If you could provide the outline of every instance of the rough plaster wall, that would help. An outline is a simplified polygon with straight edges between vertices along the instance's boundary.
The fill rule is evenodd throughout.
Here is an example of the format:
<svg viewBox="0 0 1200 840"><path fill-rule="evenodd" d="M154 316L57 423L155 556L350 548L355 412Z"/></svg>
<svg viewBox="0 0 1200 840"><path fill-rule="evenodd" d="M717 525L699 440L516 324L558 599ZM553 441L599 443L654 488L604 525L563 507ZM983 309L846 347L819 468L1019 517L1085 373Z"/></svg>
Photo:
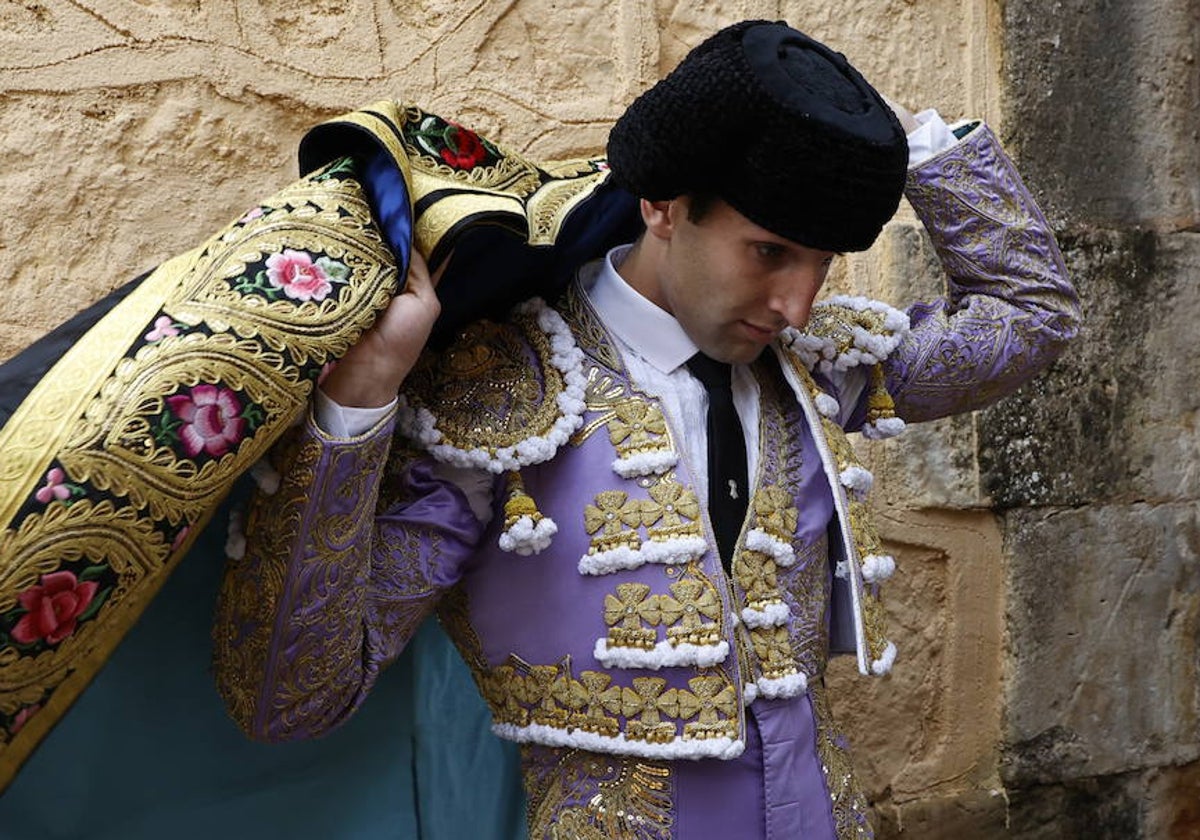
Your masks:
<svg viewBox="0 0 1200 840"><path fill-rule="evenodd" d="M948 117L981 116L1002 127L998 6L983 0L761 2L566 0L455 3L448 0L361 0L343 3L290 0L21 0L0 5L0 148L9 164L0 174L0 271L7 304L0 313L0 358L4 358L87 303L214 229L293 176L296 141L315 122L384 96L414 100L538 157L566 156L602 148L607 127L626 104L710 31L743 17L784 18L844 51L879 87L905 103L936 106ZM1002 836L1007 815L999 772L1005 569L1000 533L976 459L978 420L969 416L912 430L907 441L865 450L881 481L882 530L901 565L889 598L901 656L895 677L863 683L844 661L834 664L829 679L885 836ZM899 301L940 292L937 268L910 211L903 211L874 251L848 261L838 284Z"/></svg>

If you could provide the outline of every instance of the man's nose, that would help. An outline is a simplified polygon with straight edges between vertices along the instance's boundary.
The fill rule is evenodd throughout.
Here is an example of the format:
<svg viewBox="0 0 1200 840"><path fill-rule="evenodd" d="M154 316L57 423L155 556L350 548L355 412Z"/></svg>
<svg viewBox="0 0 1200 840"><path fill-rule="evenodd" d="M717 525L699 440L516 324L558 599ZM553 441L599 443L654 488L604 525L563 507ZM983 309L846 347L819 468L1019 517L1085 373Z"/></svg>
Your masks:
<svg viewBox="0 0 1200 840"><path fill-rule="evenodd" d="M783 317L789 326L802 329L807 323L814 300L822 279L822 269L803 267L789 272L776 289L771 308Z"/></svg>

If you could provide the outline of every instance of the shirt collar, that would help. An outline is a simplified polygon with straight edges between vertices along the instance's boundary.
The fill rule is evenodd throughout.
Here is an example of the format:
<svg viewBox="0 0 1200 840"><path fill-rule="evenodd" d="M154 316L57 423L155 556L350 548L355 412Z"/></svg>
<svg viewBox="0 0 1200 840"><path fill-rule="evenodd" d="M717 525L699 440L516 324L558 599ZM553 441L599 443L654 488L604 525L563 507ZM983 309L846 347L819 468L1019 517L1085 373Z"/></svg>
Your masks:
<svg viewBox="0 0 1200 840"><path fill-rule="evenodd" d="M630 286L618 273L617 267L624 260L632 246L624 245L608 251L586 291L592 305L609 331L650 364L664 373L670 373L697 353L698 349L675 318Z"/></svg>

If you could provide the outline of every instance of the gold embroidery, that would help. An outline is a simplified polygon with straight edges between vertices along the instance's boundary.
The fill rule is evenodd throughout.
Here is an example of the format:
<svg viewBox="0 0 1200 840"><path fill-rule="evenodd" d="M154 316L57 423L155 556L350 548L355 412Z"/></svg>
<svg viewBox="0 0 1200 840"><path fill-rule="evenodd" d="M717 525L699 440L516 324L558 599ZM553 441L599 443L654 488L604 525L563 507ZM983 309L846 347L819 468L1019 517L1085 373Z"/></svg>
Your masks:
<svg viewBox="0 0 1200 840"><path fill-rule="evenodd" d="M792 496L789 492L778 486L763 486L756 492L753 501L756 526L790 546L794 539L798 521L798 513Z"/></svg>
<svg viewBox="0 0 1200 840"><path fill-rule="evenodd" d="M870 840L875 836L868 819L869 813L866 800L858 787L852 768L847 739L836 728L829 706L824 685L817 679L809 682L809 695L817 725L817 750L830 794L835 827L838 840Z"/></svg>
<svg viewBox="0 0 1200 840"><path fill-rule="evenodd" d="M736 720L739 708L736 690L724 674L694 677L688 681L690 691L683 689L671 689L664 693L660 705L673 717L686 721L697 718L695 722L685 723L683 735L684 739L736 738L737 734Z"/></svg>
<svg viewBox="0 0 1200 840"><path fill-rule="evenodd" d="M638 501L629 499L627 492L614 490L600 492L595 499L595 504L586 506L584 512L584 523L586 532L593 535L590 549L592 553L611 550L620 547L636 548L642 543L637 529L642 521L642 506Z"/></svg>
<svg viewBox="0 0 1200 840"><path fill-rule="evenodd" d="M659 596L650 596L650 586L639 583L626 583L618 585L616 595L605 595L604 620L609 627L608 645L648 650L653 649L657 640L656 631L643 627L643 621L655 626L661 622L661 612L659 605Z"/></svg>
<svg viewBox="0 0 1200 840"><path fill-rule="evenodd" d="M522 751L528 806L529 837L536 840L671 840L673 822L673 774L669 764L612 756L603 756L578 750L553 750L526 746Z"/></svg>
<svg viewBox="0 0 1200 840"><path fill-rule="evenodd" d="M745 593L748 607L755 610L761 610L770 605L782 603L782 598L778 585L776 563L771 556L757 551L743 550L740 555L736 570L736 580Z"/></svg>
<svg viewBox="0 0 1200 840"><path fill-rule="evenodd" d="M659 605L663 622L668 624L678 622L678 626L669 627L667 631L668 640L673 644L714 645L720 641L721 627L717 622L721 614L721 605L719 597L713 587L705 581L687 579L673 583L670 587L673 596L659 595ZM702 617L711 619L714 623L702 623Z"/></svg>
<svg viewBox="0 0 1200 840"><path fill-rule="evenodd" d="M633 688L625 687L622 692L622 714L627 718L626 735L629 739L645 741L651 743L669 743L674 739L676 731L675 724L662 721L662 702L661 697L665 690L667 680L655 677L635 677L633 681Z"/></svg>
<svg viewBox="0 0 1200 840"><path fill-rule="evenodd" d="M624 458L647 453L671 450L665 418L657 405L644 399L632 397L613 404L612 417L607 421L610 439L619 456Z"/></svg>
<svg viewBox="0 0 1200 840"><path fill-rule="evenodd" d="M751 633L751 639L763 676L769 679L778 679L797 674L798 670L787 626L756 627Z"/></svg>
<svg viewBox="0 0 1200 840"><path fill-rule="evenodd" d="M642 502L643 525L650 526L649 535L652 539L665 539L682 536L698 536L703 534L700 518L700 506L696 493L674 480L665 480L647 489L651 498Z"/></svg>
<svg viewBox="0 0 1200 840"><path fill-rule="evenodd" d="M426 353L406 380L404 393L413 409L427 408L435 415L443 443L462 450L482 450L494 456L497 450L512 447L532 437L549 435L561 414L557 398L566 388L562 374L550 361L552 353L550 342L532 314L516 314L508 324L478 321L465 329L450 348L440 353Z"/></svg>

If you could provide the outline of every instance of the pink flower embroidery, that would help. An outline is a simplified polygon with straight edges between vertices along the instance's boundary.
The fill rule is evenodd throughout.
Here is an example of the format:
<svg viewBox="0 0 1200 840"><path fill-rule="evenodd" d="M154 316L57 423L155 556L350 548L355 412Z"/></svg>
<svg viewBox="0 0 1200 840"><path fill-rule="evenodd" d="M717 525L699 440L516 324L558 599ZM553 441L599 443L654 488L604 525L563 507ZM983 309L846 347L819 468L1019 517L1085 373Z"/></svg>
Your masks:
<svg viewBox="0 0 1200 840"><path fill-rule="evenodd" d="M42 708L40 703L35 705L24 707L17 713L9 727L9 731L11 735L17 734L27 722L31 718Z"/></svg>
<svg viewBox="0 0 1200 840"><path fill-rule="evenodd" d="M20 644L27 644L42 640L51 645L56 644L68 636L76 629L77 619L87 608L95 596L98 586L96 582L79 582L75 574L69 571L59 571L43 575L40 584L32 586L18 596L19 604L29 612L16 623L11 632L12 638Z"/></svg>
<svg viewBox="0 0 1200 840"><path fill-rule="evenodd" d="M189 395L177 395L167 398L169 409L184 423L178 430L185 454L191 458L203 451L216 458L225 454L245 436L246 420L240 416L242 407L236 395L232 390L208 384L201 384L191 388Z"/></svg>
<svg viewBox="0 0 1200 840"><path fill-rule="evenodd" d="M169 316L163 315L157 318L151 331L144 335L144 339L149 342L155 342L167 337L173 337L179 335L179 330L175 326L172 320Z"/></svg>
<svg viewBox="0 0 1200 840"><path fill-rule="evenodd" d="M240 224L245 224L256 219L261 218L264 214L264 209L260 206L256 206L244 214L238 221Z"/></svg>
<svg viewBox="0 0 1200 840"><path fill-rule="evenodd" d="M70 488L64 483L65 475L61 468L55 467L48 471L45 477L45 485L38 489L35 494L36 500L43 504L47 504L54 499L65 500L71 496Z"/></svg>
<svg viewBox="0 0 1200 840"><path fill-rule="evenodd" d="M190 526L185 526L179 530L175 536L172 543L171 550L174 551L180 547L186 539L190 531Z"/></svg>
<svg viewBox="0 0 1200 840"><path fill-rule="evenodd" d="M266 261L268 281L275 287L281 289L288 298L303 301L322 301L332 290L330 279L322 266L314 262L308 253L286 249L279 254L272 254Z"/></svg>

